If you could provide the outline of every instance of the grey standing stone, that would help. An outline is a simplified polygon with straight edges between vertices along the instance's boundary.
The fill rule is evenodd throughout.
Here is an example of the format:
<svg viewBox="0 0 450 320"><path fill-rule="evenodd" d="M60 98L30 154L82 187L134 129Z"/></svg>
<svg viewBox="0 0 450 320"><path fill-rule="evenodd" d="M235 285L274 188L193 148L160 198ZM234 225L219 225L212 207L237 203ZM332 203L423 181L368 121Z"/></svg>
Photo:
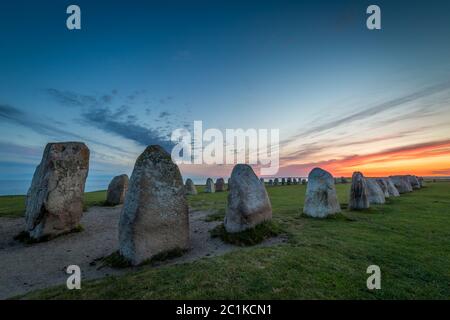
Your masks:
<svg viewBox="0 0 450 320"><path fill-rule="evenodd" d="M385 202L385 198L384 193L380 186L378 184L375 179L371 178L367 179L366 180L368 195L370 204L384 204Z"/></svg>
<svg viewBox="0 0 450 320"><path fill-rule="evenodd" d="M370 205L367 187L366 180L361 172L354 172L352 176L352 182L350 191L349 204L349 210L360 210L369 209Z"/></svg>
<svg viewBox="0 0 450 320"><path fill-rule="evenodd" d="M271 179L270 178L268 183L270 187L271 186L273 185L273 180Z"/></svg>
<svg viewBox="0 0 450 320"><path fill-rule="evenodd" d="M420 188L420 183L417 177L413 175L409 175L407 176L409 181L411 185L413 190L421 189Z"/></svg>
<svg viewBox="0 0 450 320"><path fill-rule="evenodd" d="M418 182L419 180L420 186L421 188L425 186L425 182L423 177L418 177Z"/></svg>
<svg viewBox="0 0 450 320"><path fill-rule="evenodd" d="M264 185L265 183L264 178L260 178L260 182Z"/></svg>
<svg viewBox="0 0 450 320"><path fill-rule="evenodd" d="M400 195L400 194L396 187L391 178L384 178L385 182L386 181L388 188L388 192L391 198L392 197L399 197Z"/></svg>
<svg viewBox="0 0 450 320"><path fill-rule="evenodd" d="M186 181L185 185L185 189L186 195L197 195L197 190L194 183L193 183L192 179L188 178Z"/></svg>
<svg viewBox="0 0 450 320"><path fill-rule="evenodd" d="M220 192L225 191L225 183L223 178L218 178L216 181L215 186L215 190L216 192Z"/></svg>
<svg viewBox="0 0 450 320"><path fill-rule="evenodd" d="M215 185L212 179L210 178L208 178L206 182L205 192L208 193L215 193Z"/></svg>
<svg viewBox="0 0 450 320"><path fill-rule="evenodd" d="M245 164L237 164L233 169L231 176L231 189L228 198L226 213L224 221L224 225L227 232L232 233L240 232L253 227L272 218L272 213L271 204L265 188L260 181L250 166Z"/></svg>
<svg viewBox="0 0 450 320"><path fill-rule="evenodd" d="M64 142L60 143L50 143L46 145L41 162L37 167L33 176L32 182L27 194L25 218L26 222L26 230L31 238L38 239L46 236L51 237L73 230L79 225L83 211L83 200L85 184L89 168L89 150L85 144L80 142Z"/></svg>
<svg viewBox="0 0 450 320"><path fill-rule="evenodd" d="M397 175L395 176L390 176L390 177L394 184L400 194L412 192L412 187L407 176Z"/></svg>
<svg viewBox="0 0 450 320"><path fill-rule="evenodd" d="M113 206L121 204L123 204L127 190L128 190L129 179L127 175L126 174L122 174L113 178L108 187L107 194L107 199L106 201L108 205L113 205Z"/></svg>
<svg viewBox="0 0 450 320"><path fill-rule="evenodd" d="M301 182L302 185L306 185L307 183L306 179L302 179Z"/></svg>
<svg viewBox="0 0 450 320"><path fill-rule="evenodd" d="M308 182L306 190L305 204L303 210L304 214L312 217L323 218L341 212L339 202L337 196L333 178L331 174L320 168L314 168L310 173L308 177Z"/></svg>
<svg viewBox="0 0 450 320"><path fill-rule="evenodd" d="M385 198L389 198L390 196L388 189L388 185L386 179L384 178L375 178L375 180L378 184L382 190L384 194Z"/></svg>
<svg viewBox="0 0 450 320"><path fill-rule="evenodd" d="M178 166L172 162L171 155L158 145L151 145L137 158L130 180L129 186L119 224L119 246L120 254L130 261L133 265L137 265L160 253L178 249L187 249L189 245L189 233L188 206L185 195L185 190Z"/></svg>
<svg viewBox="0 0 450 320"><path fill-rule="evenodd" d="M274 186L275 186L279 185L279 180L280 179L276 178L274 180Z"/></svg>
<svg viewBox="0 0 450 320"><path fill-rule="evenodd" d="M227 181L227 189L229 192L230 188L230 178L228 178Z"/></svg>
<svg viewBox="0 0 450 320"><path fill-rule="evenodd" d="M292 179L291 178L287 178L287 185L292 185Z"/></svg>
<svg viewBox="0 0 450 320"><path fill-rule="evenodd" d="M283 178L281 180L281 185L285 185L286 184L286 180L287 179Z"/></svg>

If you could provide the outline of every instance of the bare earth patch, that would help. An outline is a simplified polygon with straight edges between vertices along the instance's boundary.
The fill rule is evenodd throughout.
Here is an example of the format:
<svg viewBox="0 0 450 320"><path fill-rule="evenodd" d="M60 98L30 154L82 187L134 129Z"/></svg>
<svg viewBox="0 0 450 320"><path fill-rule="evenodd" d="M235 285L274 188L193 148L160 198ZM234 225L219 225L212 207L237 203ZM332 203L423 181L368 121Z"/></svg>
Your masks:
<svg viewBox="0 0 450 320"><path fill-rule="evenodd" d="M149 266L121 269L114 269L95 262L118 250L118 224L121 207L92 207L84 214L81 223L85 231L62 236L47 242L27 245L12 239L24 229L24 218L0 218L0 271L0 300L13 296L23 294L29 291L57 285L65 284L68 276L65 272L67 266L72 264L80 266L82 273L82 280L99 278L111 275L118 275ZM191 248L187 253L180 257L157 263L156 267L193 261L200 258L219 255L234 250L240 250L236 246L224 243L220 239L211 237L209 231L221 223L220 221L205 222L205 217L213 213L208 211L190 211L190 226ZM281 237L266 239L260 246L265 246L279 244L287 239Z"/></svg>

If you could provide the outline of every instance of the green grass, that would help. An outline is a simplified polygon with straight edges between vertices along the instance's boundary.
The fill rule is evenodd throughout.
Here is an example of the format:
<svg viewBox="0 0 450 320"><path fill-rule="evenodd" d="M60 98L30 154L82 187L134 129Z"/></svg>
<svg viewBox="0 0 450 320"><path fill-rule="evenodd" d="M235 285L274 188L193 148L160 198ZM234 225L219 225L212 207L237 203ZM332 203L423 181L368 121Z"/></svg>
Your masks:
<svg viewBox="0 0 450 320"><path fill-rule="evenodd" d="M275 223L272 221L267 221L262 223L251 229L236 233L228 233L225 228L223 223L217 226L217 227L210 231L212 237L218 237L224 242L239 246L250 246L255 245L260 243L266 239L280 235L282 232L281 228Z"/></svg>
<svg viewBox="0 0 450 320"><path fill-rule="evenodd" d="M374 206L366 212L355 212L346 210L335 218L321 220L303 217L301 212L306 186L300 185L267 188L272 202L274 221L288 234L289 242L271 247L243 247L222 256L203 258L194 262L162 267L145 266L137 271L131 271L121 276L110 276L96 281L83 281L82 290L68 290L62 286L29 293L25 298L50 299L323 299L450 299L450 183L429 183L427 188L390 200L384 205ZM193 208L212 208L219 210L225 208L227 192L212 194L199 194L188 199ZM369 291L366 287L367 267L373 264L380 266L382 275L381 290ZM338 184L337 189L341 203L347 203L349 184Z"/></svg>
<svg viewBox="0 0 450 320"><path fill-rule="evenodd" d="M16 196L0 196L0 217L23 217L25 210L25 196L21 195ZM97 191L85 193L84 200L84 211L93 206L104 206L106 201L106 191Z"/></svg>

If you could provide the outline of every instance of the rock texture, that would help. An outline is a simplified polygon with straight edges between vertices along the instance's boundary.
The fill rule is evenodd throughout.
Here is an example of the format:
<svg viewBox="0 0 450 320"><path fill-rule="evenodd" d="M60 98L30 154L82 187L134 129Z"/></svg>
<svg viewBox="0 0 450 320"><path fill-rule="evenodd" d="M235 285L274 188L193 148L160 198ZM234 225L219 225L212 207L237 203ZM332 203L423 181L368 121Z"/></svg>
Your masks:
<svg viewBox="0 0 450 320"><path fill-rule="evenodd" d="M369 209L370 205L367 187L366 180L361 172L354 172L352 176L352 182L350 191L349 204L349 210L360 210Z"/></svg>
<svg viewBox="0 0 450 320"><path fill-rule="evenodd" d="M385 197L385 198L389 198L390 196L388 189L388 184L385 178L376 178L375 180L378 184L382 190Z"/></svg>
<svg viewBox="0 0 450 320"><path fill-rule="evenodd" d="M206 182L205 192L208 193L214 193L215 191L215 185L212 179L210 178L208 178Z"/></svg>
<svg viewBox="0 0 450 320"><path fill-rule="evenodd" d="M398 175L396 176L390 176L390 177L394 184L400 194L405 193L412 192L412 187L407 176Z"/></svg>
<svg viewBox="0 0 450 320"><path fill-rule="evenodd" d="M227 208L224 223L225 228L227 232L232 233L240 232L253 227L272 218L272 213L271 204L265 188L260 181L250 166L245 164L237 164L233 169L231 176L231 190L228 196Z"/></svg>
<svg viewBox="0 0 450 320"><path fill-rule="evenodd" d="M306 190L305 204L303 210L304 214L312 217L323 218L341 212L341 211L334 184L334 180L331 174L324 170L319 168L314 168L310 173L308 177L308 182Z"/></svg>
<svg viewBox="0 0 450 320"><path fill-rule="evenodd" d="M387 184L388 190L388 194L389 192L390 197L399 197L400 195L399 191L398 191L393 182L391 178L384 178Z"/></svg>
<svg viewBox="0 0 450 320"><path fill-rule="evenodd" d="M123 204L127 190L128 190L129 179L127 175L123 174L124 175L120 175L113 178L108 187L107 194L107 199L106 201L108 205L116 205Z"/></svg>
<svg viewBox="0 0 450 320"><path fill-rule="evenodd" d="M137 158L130 180L129 186L119 224L119 246L120 254L130 261L133 265L137 265L158 254L176 249L187 249L189 245L189 233L188 206L185 195L185 190L178 166L172 162L171 157L162 147L155 145L149 147Z"/></svg>
<svg viewBox="0 0 450 320"><path fill-rule="evenodd" d="M375 179L371 178L367 179L366 177L366 182L368 193L369 200L370 204L384 204L385 202L385 198L384 193L380 186L378 184Z"/></svg>
<svg viewBox="0 0 450 320"><path fill-rule="evenodd" d="M409 175L407 176L413 190L416 190L421 188L419 180L416 176L412 175Z"/></svg>
<svg viewBox="0 0 450 320"><path fill-rule="evenodd" d="M62 143L48 143L44 151L43 157L34 174L31 185L27 194L25 218L26 222L26 230L31 238L38 239L45 237L52 237L70 231L79 225L83 211L83 200L85 184L89 168L89 150L85 144L80 142L64 142Z"/></svg>
<svg viewBox="0 0 450 320"><path fill-rule="evenodd" d="M186 195L197 195L197 190L192 180L193 179L188 178L186 181L185 186L185 191Z"/></svg>
<svg viewBox="0 0 450 320"><path fill-rule="evenodd" d="M215 190L216 192L220 192L225 191L225 182L223 178L218 178L216 181L215 186Z"/></svg>

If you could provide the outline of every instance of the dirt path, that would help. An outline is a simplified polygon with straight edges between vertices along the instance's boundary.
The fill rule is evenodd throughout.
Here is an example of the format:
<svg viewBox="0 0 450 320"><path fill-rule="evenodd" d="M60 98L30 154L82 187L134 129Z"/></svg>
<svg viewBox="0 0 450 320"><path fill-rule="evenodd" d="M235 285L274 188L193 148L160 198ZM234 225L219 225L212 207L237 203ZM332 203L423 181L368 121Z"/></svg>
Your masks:
<svg viewBox="0 0 450 320"><path fill-rule="evenodd" d="M110 254L118 249L118 223L121 207L92 207L84 215L81 223L84 228L83 232L66 235L47 242L30 245L25 245L12 238L24 229L24 220L20 218L0 218L0 300L30 291L56 285L65 284L68 276L65 272L67 266L72 264L80 266L82 273L82 280L99 278L109 275L117 275L134 270L139 268L115 269L107 267L100 268L93 261ZM191 249L183 256L160 263L160 266L192 261L207 256L216 256L232 250L238 250L238 247L224 243L219 239L210 237L209 231L221 222L205 222L204 218L212 212L204 211L192 211L190 217ZM262 246L277 244L283 242L284 238L275 238L262 242Z"/></svg>

